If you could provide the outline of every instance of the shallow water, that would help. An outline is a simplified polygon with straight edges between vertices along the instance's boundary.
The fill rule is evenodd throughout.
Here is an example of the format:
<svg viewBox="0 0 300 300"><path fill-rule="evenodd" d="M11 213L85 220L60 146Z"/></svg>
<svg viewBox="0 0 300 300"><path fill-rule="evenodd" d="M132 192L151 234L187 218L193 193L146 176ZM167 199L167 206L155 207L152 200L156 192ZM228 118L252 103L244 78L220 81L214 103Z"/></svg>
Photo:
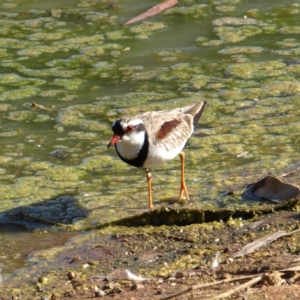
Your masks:
<svg viewBox="0 0 300 300"><path fill-rule="evenodd" d="M107 150L106 146L112 134L110 127L113 120L125 114L132 115L138 112L183 106L205 98L209 103L195 131L207 133L207 137L192 136L186 148L186 177L191 199L191 205L211 208L221 206L252 205L236 196L223 201L222 191L229 186L234 186L260 178L268 172L278 172L298 160L299 140L300 66L299 62L300 44L300 5L294 1L244 1L232 0L198 1L186 0L165 12L146 21L124 27L123 23L157 3L135 1L87 1L67 0L51 2L26 1L0 2L0 117L0 168L1 216L17 214L19 207L31 218L73 225L78 229L145 211L147 204L147 191L144 171L126 165L119 160L113 149ZM155 206L164 205L178 196L180 170L178 158L153 172L153 190ZM19 250L16 245L13 253L0 260L4 273L8 272L8 263ZM43 108L31 107L34 101ZM16 236L12 230L10 240Z"/></svg>

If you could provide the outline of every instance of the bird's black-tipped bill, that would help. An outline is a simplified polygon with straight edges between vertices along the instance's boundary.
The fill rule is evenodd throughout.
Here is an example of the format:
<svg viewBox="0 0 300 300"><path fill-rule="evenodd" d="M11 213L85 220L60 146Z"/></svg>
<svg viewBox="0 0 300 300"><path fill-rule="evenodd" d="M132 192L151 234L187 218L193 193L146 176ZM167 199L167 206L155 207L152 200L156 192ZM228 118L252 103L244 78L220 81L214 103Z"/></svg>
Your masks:
<svg viewBox="0 0 300 300"><path fill-rule="evenodd" d="M115 134L114 135L107 146L107 148L108 148L115 145L121 138L119 135Z"/></svg>

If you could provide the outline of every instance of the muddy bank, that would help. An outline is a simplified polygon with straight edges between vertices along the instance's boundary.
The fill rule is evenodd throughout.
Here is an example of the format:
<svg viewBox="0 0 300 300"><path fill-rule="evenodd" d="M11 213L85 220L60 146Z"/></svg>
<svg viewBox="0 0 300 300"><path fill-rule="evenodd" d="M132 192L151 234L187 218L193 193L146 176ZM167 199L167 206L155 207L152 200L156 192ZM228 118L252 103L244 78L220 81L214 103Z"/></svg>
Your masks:
<svg viewBox="0 0 300 300"><path fill-rule="evenodd" d="M299 233L281 238L249 255L233 259L234 253L250 242L278 230L290 232L299 228L300 213L277 209L262 214L255 214L248 221L240 217L234 219L230 217L223 221L214 221L183 226L175 225L168 225L155 226L151 225L137 226L123 226L128 220L121 222L83 233L73 238L63 246L32 253L28 259L28 267L18 270L10 277L4 276L4 282L1 286L0 299L68 299L89 299L100 295L105 298L126 299L163 299L172 294L196 285L247 275L252 275L285 269L298 264L300 250ZM241 296L250 296L254 299L258 299L262 292L267 293L276 291L280 294L282 284L298 287L298 272L282 273L280 284L264 283L260 282L246 290L239 291ZM193 291L200 294L200 300L210 298L232 288L235 283L225 283L217 288L211 287L204 293L203 289ZM129 280L125 270L130 270L133 274L152 279L139 283L135 283ZM146 215L158 216L161 211L172 213L172 208L161 208ZM192 299L190 290L174 299ZM295 200L290 203L290 210L296 210ZM219 254L216 266L212 267L217 252ZM136 218L142 218L145 214Z"/></svg>

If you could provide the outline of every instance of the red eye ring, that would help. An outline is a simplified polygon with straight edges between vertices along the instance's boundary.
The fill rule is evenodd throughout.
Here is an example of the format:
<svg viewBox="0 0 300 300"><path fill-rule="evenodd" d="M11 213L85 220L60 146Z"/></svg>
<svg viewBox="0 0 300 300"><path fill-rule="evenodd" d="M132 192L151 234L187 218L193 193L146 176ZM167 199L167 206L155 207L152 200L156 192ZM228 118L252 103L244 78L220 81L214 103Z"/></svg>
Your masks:
<svg viewBox="0 0 300 300"><path fill-rule="evenodd" d="M126 133L129 133L133 131L134 127L133 125L128 125L125 130Z"/></svg>

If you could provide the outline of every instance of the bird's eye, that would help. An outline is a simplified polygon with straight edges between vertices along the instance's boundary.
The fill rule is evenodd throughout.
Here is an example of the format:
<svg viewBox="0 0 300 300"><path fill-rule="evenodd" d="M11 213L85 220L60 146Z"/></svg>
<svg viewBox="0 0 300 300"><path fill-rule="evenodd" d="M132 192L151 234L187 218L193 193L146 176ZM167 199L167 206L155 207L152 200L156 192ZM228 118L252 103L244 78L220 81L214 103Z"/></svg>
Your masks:
<svg viewBox="0 0 300 300"><path fill-rule="evenodd" d="M125 130L127 134L128 133L129 133L133 131L134 127L133 125L128 125Z"/></svg>

